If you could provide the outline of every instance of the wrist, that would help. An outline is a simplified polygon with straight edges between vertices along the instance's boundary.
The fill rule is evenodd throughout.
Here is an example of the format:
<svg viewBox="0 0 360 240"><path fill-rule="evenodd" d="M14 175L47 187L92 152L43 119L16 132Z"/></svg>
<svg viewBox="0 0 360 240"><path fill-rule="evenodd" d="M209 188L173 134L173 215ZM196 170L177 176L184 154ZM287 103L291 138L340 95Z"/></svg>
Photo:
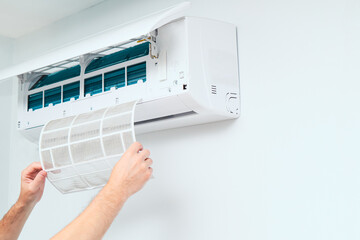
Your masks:
<svg viewBox="0 0 360 240"><path fill-rule="evenodd" d="M14 205L16 208L24 210L30 210L30 211L35 207L36 203L28 201L24 201L23 199L19 198Z"/></svg>
<svg viewBox="0 0 360 240"><path fill-rule="evenodd" d="M107 183L102 189L100 194L108 201L117 206L121 206L126 202L129 197L126 193L127 192L117 186L112 185L111 183Z"/></svg>
<svg viewBox="0 0 360 240"><path fill-rule="evenodd" d="M23 195L24 194L20 194L20 195L16 203L17 203L19 207L33 207L35 206L37 202L31 198Z"/></svg>

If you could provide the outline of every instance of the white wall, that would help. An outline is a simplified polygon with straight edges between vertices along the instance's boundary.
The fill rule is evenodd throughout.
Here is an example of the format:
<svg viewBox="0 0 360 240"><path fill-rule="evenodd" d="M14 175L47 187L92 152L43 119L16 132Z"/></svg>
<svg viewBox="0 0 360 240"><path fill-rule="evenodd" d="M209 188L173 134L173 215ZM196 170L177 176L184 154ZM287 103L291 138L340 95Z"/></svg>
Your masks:
<svg viewBox="0 0 360 240"><path fill-rule="evenodd" d="M8 179L9 163L10 131L9 131L11 122L9 117L7 117L11 115L11 98L12 100L11 92L12 84L10 81L0 82L0 108L1 112L0 125L0 131L1 135L0 140L0 177L0 217L7 211L8 205ZM0 36L0 69L7 67L12 64L13 46L13 39L8 38Z"/></svg>
<svg viewBox="0 0 360 240"><path fill-rule="evenodd" d="M12 57L14 53L13 51L14 39L5 37L0 35L0 69L2 69L9 66L13 63L12 58Z"/></svg>
<svg viewBox="0 0 360 240"><path fill-rule="evenodd" d="M4 215L7 210L8 206L8 194L9 164L10 130L9 132L11 122L9 117L7 117L11 115L11 100L12 98L11 93L11 89L12 85L10 81L0 83L0 110L1 108L0 129L1 136L0 139L0 144L1 148L0 153L0 197L0 216Z"/></svg>
<svg viewBox="0 0 360 240"><path fill-rule="evenodd" d="M194 0L190 15L202 16L232 22L238 25L241 85L242 117L237 120L158 132L137 137L142 143L151 150L154 161L155 177L143 190L130 199L104 239L182 239L254 239L259 240L302 239L360 239L360 198L359 191L360 177L359 128L360 52L360 3L355 0L298 0L292 1L240 0L208 1ZM122 22L170 5L178 1L114 1L102 4L56 23L49 27L17 40L15 59L21 61L114 24ZM47 239L77 215L88 203L97 191L62 195L48 184L43 199L30 218L20 239L31 239L35 233L38 239ZM17 199L19 186L19 174L22 168L38 158L36 146L27 142L12 128L11 133L9 204ZM17 106L13 100L13 110Z"/></svg>

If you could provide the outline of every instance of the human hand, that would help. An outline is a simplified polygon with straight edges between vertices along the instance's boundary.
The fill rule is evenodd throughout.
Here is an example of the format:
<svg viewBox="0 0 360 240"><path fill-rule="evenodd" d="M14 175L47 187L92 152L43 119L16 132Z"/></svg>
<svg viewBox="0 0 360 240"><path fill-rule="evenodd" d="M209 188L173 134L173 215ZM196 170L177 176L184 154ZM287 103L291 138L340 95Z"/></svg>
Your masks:
<svg viewBox="0 0 360 240"><path fill-rule="evenodd" d="M141 189L149 179L151 177L153 170L150 166L152 165L153 161L149 157L151 152L147 149L143 150L143 146L138 142L135 142L130 146L121 158L114 167L111 174L110 178L107 184L107 187L110 187L114 193L117 193L118 198L124 198L126 199Z"/></svg>
<svg viewBox="0 0 360 240"><path fill-rule="evenodd" d="M45 181L47 173L43 170L42 169L41 164L38 162L32 162L34 163L30 164L27 168L22 171L21 176L21 192L18 201L24 204L31 204L35 205L41 198L42 197L45 184Z"/></svg>

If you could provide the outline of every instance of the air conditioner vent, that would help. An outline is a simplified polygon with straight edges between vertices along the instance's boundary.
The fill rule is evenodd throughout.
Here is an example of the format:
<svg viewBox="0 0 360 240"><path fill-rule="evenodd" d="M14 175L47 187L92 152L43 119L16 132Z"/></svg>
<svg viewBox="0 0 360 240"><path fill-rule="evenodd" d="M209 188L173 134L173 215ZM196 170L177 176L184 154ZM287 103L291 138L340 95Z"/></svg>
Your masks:
<svg viewBox="0 0 360 240"><path fill-rule="evenodd" d="M217 89L216 85L211 85L211 93L213 94L217 94Z"/></svg>

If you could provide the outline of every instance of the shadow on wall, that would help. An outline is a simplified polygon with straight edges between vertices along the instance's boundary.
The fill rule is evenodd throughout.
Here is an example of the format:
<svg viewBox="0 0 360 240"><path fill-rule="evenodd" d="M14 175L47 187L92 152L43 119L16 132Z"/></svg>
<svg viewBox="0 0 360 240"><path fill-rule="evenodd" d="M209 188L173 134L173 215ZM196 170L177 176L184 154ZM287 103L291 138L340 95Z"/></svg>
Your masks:
<svg viewBox="0 0 360 240"><path fill-rule="evenodd" d="M242 117L236 119L210 123L190 126L172 129L165 130L144 134L137 136L138 141L142 142L151 143L155 136L157 141L161 141L161 143L159 144L173 142L182 141L186 140L195 136L198 138L214 138L214 136L226 135L227 131L234 128L234 126L240 122ZM176 136L176 138L173 137Z"/></svg>

